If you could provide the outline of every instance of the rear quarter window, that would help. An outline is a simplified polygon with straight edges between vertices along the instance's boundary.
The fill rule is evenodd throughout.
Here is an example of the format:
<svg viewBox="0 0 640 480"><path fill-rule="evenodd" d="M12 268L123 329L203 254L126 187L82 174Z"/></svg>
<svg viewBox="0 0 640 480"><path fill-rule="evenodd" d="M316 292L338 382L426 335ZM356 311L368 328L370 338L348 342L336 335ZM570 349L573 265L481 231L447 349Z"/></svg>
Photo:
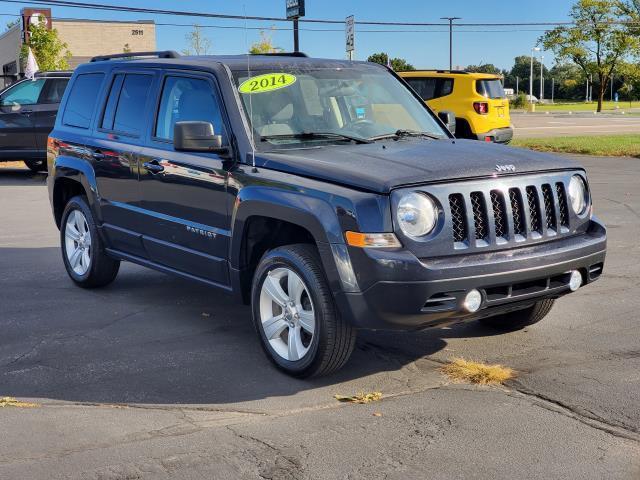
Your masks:
<svg viewBox="0 0 640 480"><path fill-rule="evenodd" d="M65 108L63 115L63 124L70 126L87 129L90 127L91 119L96 106L102 82L104 78L104 73L89 73L78 75L73 84Z"/></svg>
<svg viewBox="0 0 640 480"><path fill-rule="evenodd" d="M476 80L476 89L477 93L485 97L492 99L502 99L506 98L506 97L501 81L497 79L492 79L488 80Z"/></svg>
<svg viewBox="0 0 640 480"><path fill-rule="evenodd" d="M452 78L413 78L409 77L405 79L409 84L419 95L422 99L426 101L450 95L453 91L454 82Z"/></svg>

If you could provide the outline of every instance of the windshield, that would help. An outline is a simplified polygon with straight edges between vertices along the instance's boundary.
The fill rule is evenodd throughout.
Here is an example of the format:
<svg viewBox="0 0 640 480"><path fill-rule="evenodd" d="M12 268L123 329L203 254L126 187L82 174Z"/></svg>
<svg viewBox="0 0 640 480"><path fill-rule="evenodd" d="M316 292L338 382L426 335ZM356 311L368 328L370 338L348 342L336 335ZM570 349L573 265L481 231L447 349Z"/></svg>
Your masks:
<svg viewBox="0 0 640 480"><path fill-rule="evenodd" d="M476 89L479 94L488 98L493 99L502 99L506 98L506 96L502 85L499 79L494 79L490 80L478 80L476 83Z"/></svg>
<svg viewBox="0 0 640 480"><path fill-rule="evenodd" d="M275 67L271 70L252 70L249 76L246 70L233 72L249 123L252 127L256 146L260 148L288 148L314 143L359 142L395 134L399 131L423 132L438 137L447 138L447 134L419 100L400 82L387 72L377 67L360 65L347 68L307 68Z"/></svg>

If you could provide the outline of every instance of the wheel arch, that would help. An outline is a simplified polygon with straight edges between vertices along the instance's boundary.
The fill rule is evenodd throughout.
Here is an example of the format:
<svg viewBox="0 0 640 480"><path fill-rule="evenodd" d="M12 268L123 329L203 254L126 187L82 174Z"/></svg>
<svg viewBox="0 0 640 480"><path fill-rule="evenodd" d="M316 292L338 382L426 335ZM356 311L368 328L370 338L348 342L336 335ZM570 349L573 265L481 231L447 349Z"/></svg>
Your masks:
<svg viewBox="0 0 640 480"><path fill-rule="evenodd" d="M88 163L82 160L73 158L57 157L55 164L55 171L53 175L51 198L52 207L56 224L59 228L65 206L69 199L76 195L85 195L97 222L101 222L101 218L97 193L97 185L94 171Z"/></svg>

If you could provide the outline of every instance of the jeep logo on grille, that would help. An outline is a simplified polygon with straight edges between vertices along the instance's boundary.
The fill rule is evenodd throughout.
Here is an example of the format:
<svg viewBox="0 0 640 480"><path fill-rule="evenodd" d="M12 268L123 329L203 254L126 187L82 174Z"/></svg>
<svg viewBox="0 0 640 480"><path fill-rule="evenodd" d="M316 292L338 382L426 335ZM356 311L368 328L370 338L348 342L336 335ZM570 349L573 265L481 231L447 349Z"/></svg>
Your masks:
<svg viewBox="0 0 640 480"><path fill-rule="evenodd" d="M516 167L512 164L508 164L502 165L497 164L494 169L499 173L511 173L516 171Z"/></svg>

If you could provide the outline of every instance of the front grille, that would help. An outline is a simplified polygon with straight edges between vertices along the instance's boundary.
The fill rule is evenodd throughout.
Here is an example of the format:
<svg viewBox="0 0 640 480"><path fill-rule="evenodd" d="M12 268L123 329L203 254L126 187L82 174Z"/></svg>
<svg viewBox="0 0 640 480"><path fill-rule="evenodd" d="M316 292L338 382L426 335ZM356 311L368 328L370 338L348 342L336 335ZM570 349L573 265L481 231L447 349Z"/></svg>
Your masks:
<svg viewBox="0 0 640 480"><path fill-rule="evenodd" d="M467 239L468 233L466 223L464 204L464 197L460 194L453 194L449 196L449 202L452 219L453 238L455 242L462 242Z"/></svg>
<svg viewBox="0 0 640 480"><path fill-rule="evenodd" d="M545 215L546 225L547 229L557 230L557 228L555 211L553 195L550 184L542 184L542 190L545 209Z"/></svg>
<svg viewBox="0 0 640 480"><path fill-rule="evenodd" d="M475 240L485 240L488 236L488 224L486 207L484 200L484 196L482 192L471 192L471 201L474 218L475 232Z"/></svg>
<svg viewBox="0 0 640 480"><path fill-rule="evenodd" d="M487 189L483 188L482 184L476 184L460 193L447 193L451 219L451 233L457 249L471 247L475 248L504 245L513 242L528 242L569 233L570 219L565 186L563 181L556 181L558 177L552 177L546 181L535 183L530 178L521 184L514 180L502 188L495 188L495 183L487 182Z"/></svg>

